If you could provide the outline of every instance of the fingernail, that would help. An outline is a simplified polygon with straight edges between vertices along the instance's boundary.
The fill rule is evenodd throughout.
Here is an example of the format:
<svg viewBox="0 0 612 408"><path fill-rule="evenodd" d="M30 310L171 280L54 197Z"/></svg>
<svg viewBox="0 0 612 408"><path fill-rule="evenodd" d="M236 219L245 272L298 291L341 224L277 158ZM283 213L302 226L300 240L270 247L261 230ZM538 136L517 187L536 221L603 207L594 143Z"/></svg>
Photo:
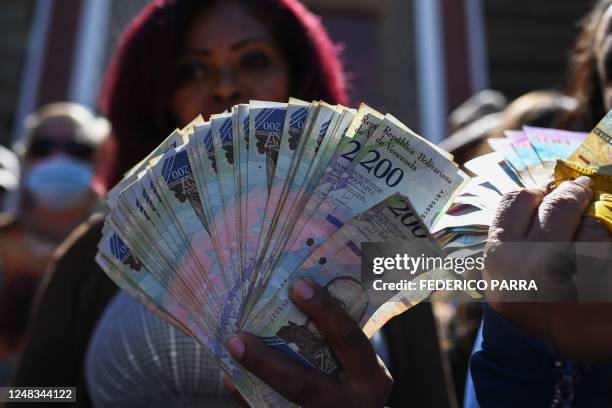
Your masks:
<svg viewBox="0 0 612 408"><path fill-rule="evenodd" d="M307 300L311 299L314 295L314 290L310 283L305 279L298 279L292 283L291 290L295 297L301 300Z"/></svg>
<svg viewBox="0 0 612 408"><path fill-rule="evenodd" d="M605 231L605 227L602 222L597 219L597 218L590 216L584 216L583 219L582 223L582 227L587 230L592 232L596 232Z"/></svg>
<svg viewBox="0 0 612 408"><path fill-rule="evenodd" d="M226 342L226 347L232 357L237 360L240 360L244 354L245 350L245 345L242 339L238 336L234 336Z"/></svg>
<svg viewBox="0 0 612 408"><path fill-rule="evenodd" d="M575 182L580 184L586 187L591 188L594 184L594 182L590 177L581 175L583 176L580 176L574 180Z"/></svg>

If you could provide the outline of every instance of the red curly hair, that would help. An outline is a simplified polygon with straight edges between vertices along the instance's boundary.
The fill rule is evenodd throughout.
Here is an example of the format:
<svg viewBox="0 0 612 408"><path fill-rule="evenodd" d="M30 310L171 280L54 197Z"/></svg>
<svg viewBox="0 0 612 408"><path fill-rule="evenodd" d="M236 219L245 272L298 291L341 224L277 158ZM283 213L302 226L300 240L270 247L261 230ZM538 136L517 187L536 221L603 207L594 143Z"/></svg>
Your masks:
<svg viewBox="0 0 612 408"><path fill-rule="evenodd" d="M105 76L101 90L100 105L102 112L111 122L113 130L105 149L94 184L97 191L103 193L119 181L123 173L152 150L178 125L169 108L169 101L176 83L175 66L183 37L192 18L213 4L216 0L157 0L150 3L134 18L127 28L120 42ZM338 49L332 42L318 17L309 11L298 0L234 0L239 2L255 16L266 22L285 53L290 66L293 83L291 95L306 100L321 99L333 104L347 104L348 100L345 77L338 54Z"/></svg>

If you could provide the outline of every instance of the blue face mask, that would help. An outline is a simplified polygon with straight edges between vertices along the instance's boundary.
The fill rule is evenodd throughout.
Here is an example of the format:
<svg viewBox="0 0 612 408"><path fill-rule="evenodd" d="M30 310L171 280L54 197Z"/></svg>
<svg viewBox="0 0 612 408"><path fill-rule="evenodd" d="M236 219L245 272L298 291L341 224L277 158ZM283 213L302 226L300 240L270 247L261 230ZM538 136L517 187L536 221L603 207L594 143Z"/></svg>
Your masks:
<svg viewBox="0 0 612 408"><path fill-rule="evenodd" d="M27 191L35 198L37 202L51 209L67 209L79 203L88 194L93 176L92 170L88 163L65 156L56 156L41 161L32 166L27 173L24 180Z"/></svg>

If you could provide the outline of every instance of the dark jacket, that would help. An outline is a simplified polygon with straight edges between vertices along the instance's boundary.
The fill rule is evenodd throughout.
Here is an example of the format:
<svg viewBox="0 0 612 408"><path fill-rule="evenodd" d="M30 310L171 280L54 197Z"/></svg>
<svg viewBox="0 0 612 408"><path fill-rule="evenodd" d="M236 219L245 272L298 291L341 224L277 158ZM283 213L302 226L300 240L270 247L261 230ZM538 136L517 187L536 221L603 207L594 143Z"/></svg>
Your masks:
<svg viewBox="0 0 612 408"><path fill-rule="evenodd" d="M73 232L55 254L56 260L42 283L30 326L26 338L25 346L12 382L13 386L77 386L77 404L71 404L66 406L91 406L86 393L84 370L84 361L89 339L101 314L117 290L115 285L96 264L94 259L97 251L97 244L101 237L103 222L101 216L94 216L86 223L82 225ZM16 407L26 407L28 403L19 403ZM41 404L33 404L34 408ZM53 407L61 405L54 403Z"/></svg>
<svg viewBox="0 0 612 408"><path fill-rule="evenodd" d="M525 333L487 305L484 307L482 341L471 359L470 368L478 404L484 408L523 407L527 408L548 407L612 407L612 365L599 365L579 363L565 360L546 342L530 336ZM477 405L473 402L465 407L473 407Z"/></svg>

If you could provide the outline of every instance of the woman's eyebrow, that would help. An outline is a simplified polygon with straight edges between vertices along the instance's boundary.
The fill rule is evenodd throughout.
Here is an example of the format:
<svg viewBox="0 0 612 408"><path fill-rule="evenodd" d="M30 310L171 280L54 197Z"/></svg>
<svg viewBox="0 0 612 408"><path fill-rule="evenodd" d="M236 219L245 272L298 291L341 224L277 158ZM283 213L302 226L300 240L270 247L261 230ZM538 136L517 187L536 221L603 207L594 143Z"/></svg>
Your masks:
<svg viewBox="0 0 612 408"><path fill-rule="evenodd" d="M259 38L249 38L241 40L231 45L231 50L235 50L250 44L253 43L264 43L268 44L271 43L271 40L266 38L261 37Z"/></svg>
<svg viewBox="0 0 612 408"><path fill-rule="evenodd" d="M243 47L253 43L263 43L267 44L271 43L271 40L266 38L260 37L262 38L249 38L241 40L231 45L230 48L231 50L235 50ZM186 48L181 51L181 56L190 55L194 55L207 56L211 54L211 52L209 49L199 48Z"/></svg>

